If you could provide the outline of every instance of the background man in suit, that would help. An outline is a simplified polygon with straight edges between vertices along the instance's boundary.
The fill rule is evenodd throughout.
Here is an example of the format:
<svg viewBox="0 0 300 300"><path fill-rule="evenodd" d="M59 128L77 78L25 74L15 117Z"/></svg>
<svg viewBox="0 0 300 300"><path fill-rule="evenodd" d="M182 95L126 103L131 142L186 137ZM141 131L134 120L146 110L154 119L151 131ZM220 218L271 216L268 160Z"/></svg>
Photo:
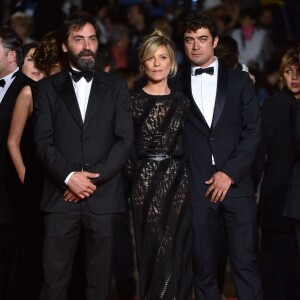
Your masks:
<svg viewBox="0 0 300 300"><path fill-rule="evenodd" d="M108 299L112 269L112 259L114 235L114 228L117 218L117 214L125 210L125 189L121 169L128 157L133 138L132 120L129 108L129 95L125 82L95 68L95 56L98 46L98 31L93 19L79 18L71 21L66 26L66 34L62 49L68 53L71 68L39 82L35 106L35 130L34 137L38 154L45 168L46 176L41 206L44 213L45 235L43 255L43 262L45 279L40 299L65 300L67 296L67 289L71 274L71 268L81 228L84 232L86 248L86 300Z"/></svg>
<svg viewBox="0 0 300 300"><path fill-rule="evenodd" d="M1 27L0 30L0 125L0 196L0 299L5 299L4 290L8 273L8 267L14 216L14 207L17 196L17 192L16 185L20 183L14 169L6 146L13 108L17 97L21 89L32 82L31 79L27 78L19 69L18 65L21 61L21 54L22 42L19 36L10 28Z"/></svg>
<svg viewBox="0 0 300 300"><path fill-rule="evenodd" d="M223 218L227 232L232 274L237 293L238 299L245 300L261 299L261 285L257 269L256 232L256 205L253 186L249 170L255 155L260 135L260 113L253 86L248 74L244 72L227 69L221 66L213 53L218 41L215 25L210 18L200 13L190 13L183 22L182 28L185 50L189 63L180 76L181 90L191 99L191 111L185 134L186 152L190 159L188 163L192 202L194 237L194 251L195 289L196 299L216 300L220 298L217 281L217 276L220 225Z"/></svg>

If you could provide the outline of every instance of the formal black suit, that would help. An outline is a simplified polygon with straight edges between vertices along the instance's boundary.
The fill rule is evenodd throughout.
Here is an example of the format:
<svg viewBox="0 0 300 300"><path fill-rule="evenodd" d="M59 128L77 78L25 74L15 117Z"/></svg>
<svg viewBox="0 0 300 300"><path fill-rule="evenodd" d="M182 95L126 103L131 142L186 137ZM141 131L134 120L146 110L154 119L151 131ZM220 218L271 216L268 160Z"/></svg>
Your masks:
<svg viewBox="0 0 300 300"><path fill-rule="evenodd" d="M27 77L19 70L15 73L15 77L5 94L0 105L0 182L0 298L4 299L3 293L4 288L6 285L7 275L8 277L7 269L9 258L8 256L10 252L10 243L12 235L12 224L15 218L14 214L16 210L17 191L17 187L20 183L14 167L7 149L7 140L14 106L18 95L20 91L24 86L32 83L32 80Z"/></svg>
<svg viewBox="0 0 300 300"><path fill-rule="evenodd" d="M38 155L44 165L46 176L41 204L41 210L45 212L45 220L46 234L44 248L44 266L46 279L42 292L41 299L66 299L66 290L70 276L69 267L72 261L77 243L80 229L76 223L83 223L87 247L87 278L86 299L106 299L109 288L109 279L111 271L111 256L113 243L115 214L125 211L125 200L126 196L123 177L120 171L128 158L133 139L132 118L129 109L129 95L125 82L101 71L96 72L93 79L84 122L83 122L69 72L67 70L40 81L37 88L37 95L34 108L35 120L35 130L34 137ZM71 172L83 170L101 174L95 181L97 188L93 195L77 203L71 203L64 201L63 192L66 188L64 181ZM52 236L58 237L58 242L53 241ZM56 257L57 261L53 264Z"/></svg>
<svg viewBox="0 0 300 300"><path fill-rule="evenodd" d="M260 189L258 223L261 229L259 254L260 268L264 298L266 300L270 299L274 300L279 299L291 300L299 298L298 285L299 279L295 262L297 259L297 248L295 231L293 222L289 219L282 216L283 210L287 195L288 186L292 165L295 157L295 153L290 134L290 120L289 116L290 106L294 96L284 87L282 91L267 99L262 106L262 135L252 169L256 184L263 178Z"/></svg>
<svg viewBox="0 0 300 300"><path fill-rule="evenodd" d="M252 179L249 171L258 145L260 134L260 113L253 86L248 74L244 72L227 69L219 65L216 98L211 129L207 124L193 97L191 87L191 70L190 66L185 67L179 77L180 81L178 85L183 93L188 96L191 102L191 110L189 120L185 128L185 147L188 165L192 202L194 237L194 254L195 288L196 299L220 299L216 276L217 272L219 229L222 218L224 218L228 239L232 274L239 299L261 299L261 287L256 264L256 224L255 220L256 208ZM204 183L217 171L223 171L235 182L231 186L223 202L213 203L204 195L209 186ZM216 164L212 166L212 154Z"/></svg>

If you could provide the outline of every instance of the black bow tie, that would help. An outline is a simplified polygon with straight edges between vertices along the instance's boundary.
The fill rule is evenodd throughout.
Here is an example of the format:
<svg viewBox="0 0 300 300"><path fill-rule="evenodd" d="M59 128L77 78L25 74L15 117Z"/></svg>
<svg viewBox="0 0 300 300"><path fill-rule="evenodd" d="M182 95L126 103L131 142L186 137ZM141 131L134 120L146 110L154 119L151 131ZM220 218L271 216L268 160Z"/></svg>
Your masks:
<svg viewBox="0 0 300 300"><path fill-rule="evenodd" d="M73 80L76 82L78 82L83 76L87 82L90 82L92 79L94 75L94 70L83 72L76 71L71 68L70 69L71 75Z"/></svg>
<svg viewBox="0 0 300 300"><path fill-rule="evenodd" d="M2 87L4 87L6 82L4 81L6 80L2 79L0 81L0 87L4 88Z"/></svg>
<svg viewBox="0 0 300 300"><path fill-rule="evenodd" d="M201 75L202 73L206 73L212 75L214 74L214 67L210 67L206 68L199 68L195 69L195 75Z"/></svg>

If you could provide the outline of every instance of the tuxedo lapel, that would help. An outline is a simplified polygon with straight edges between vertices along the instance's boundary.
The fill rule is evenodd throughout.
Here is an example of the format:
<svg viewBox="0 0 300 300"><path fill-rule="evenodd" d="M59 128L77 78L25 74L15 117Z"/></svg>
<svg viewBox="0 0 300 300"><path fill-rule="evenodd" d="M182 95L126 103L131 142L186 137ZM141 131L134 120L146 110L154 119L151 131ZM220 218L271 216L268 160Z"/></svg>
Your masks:
<svg viewBox="0 0 300 300"><path fill-rule="evenodd" d="M20 86L22 82L22 74L19 73L22 71L18 71L15 77L16 77L11 84L7 90L0 104L0 107L3 107L7 105L7 102L11 102L10 101L13 97L15 94L15 90L19 89Z"/></svg>
<svg viewBox="0 0 300 300"><path fill-rule="evenodd" d="M218 76L217 89L215 104L213 117L212 124L212 130L215 128L219 120L225 104L226 100L227 89L228 83L228 73L226 69L224 68L219 64Z"/></svg>
<svg viewBox="0 0 300 300"><path fill-rule="evenodd" d="M207 134L209 131L209 127L202 113L196 103L194 99L192 94L191 81L191 74L190 67L185 67L185 68L182 73L182 91L190 100L191 111L190 118L190 122L194 124L195 126L203 131Z"/></svg>
<svg viewBox="0 0 300 300"><path fill-rule="evenodd" d="M87 126L89 122L93 117L97 111L99 106L104 98L106 93L107 93L108 89L107 78L105 82L102 78L101 73L96 72L93 81L91 88L87 109L85 117L84 126Z"/></svg>
<svg viewBox="0 0 300 300"><path fill-rule="evenodd" d="M22 74L20 70L16 72L16 74L15 78L9 87L4 96L0 104L0 124L3 124L4 120L7 116L8 110L11 110L14 105L16 101L16 99L20 91L21 86L25 85L24 84L24 79L25 75ZM29 80L28 83L29 85Z"/></svg>
<svg viewBox="0 0 300 300"><path fill-rule="evenodd" d="M55 82L54 85L57 91L65 103L72 115L74 119L81 128L83 127L83 122L75 92L72 82L71 78L67 70L63 71L62 72L62 80L58 82Z"/></svg>

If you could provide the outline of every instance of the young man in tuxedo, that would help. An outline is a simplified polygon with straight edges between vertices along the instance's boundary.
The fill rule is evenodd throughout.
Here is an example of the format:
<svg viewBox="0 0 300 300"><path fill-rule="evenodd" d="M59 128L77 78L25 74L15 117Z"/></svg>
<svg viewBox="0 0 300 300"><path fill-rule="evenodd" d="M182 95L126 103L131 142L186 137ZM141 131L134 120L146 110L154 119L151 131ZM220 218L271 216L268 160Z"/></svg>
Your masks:
<svg viewBox="0 0 300 300"><path fill-rule="evenodd" d="M109 295L112 267L112 258L114 239L114 230L118 213L125 211L125 202L126 196L123 177L121 171L129 155L133 139L132 117L129 108L129 94L125 82L95 68L95 57L98 47L99 38L97 28L93 20L88 18L79 18L70 21L65 28L65 40L62 46L69 58L70 68L47 78L38 83L36 100L34 108L35 122L34 138L38 155L44 166L46 176L41 204L41 209L44 213L45 235L43 253L44 281L40 300L66 300L73 260L81 229L84 233L86 250L86 300L95 300L108 299Z"/></svg>
<svg viewBox="0 0 300 300"><path fill-rule="evenodd" d="M22 45L22 41L18 35L10 28L0 27L0 144L0 215L0 299L5 299L4 292L6 285L8 274L8 267L14 219L14 214L17 196L17 192L18 178L10 158L7 147L7 140L12 114L15 102L20 91L24 86L32 83L32 80L25 76L21 71L18 66L22 59L21 55Z"/></svg>
<svg viewBox="0 0 300 300"><path fill-rule="evenodd" d="M217 281L217 277L220 225L223 218L225 224L228 240L232 275L238 299L243 300L261 300L261 285L257 268L256 205L254 190L249 170L255 155L260 136L260 113L252 82L246 72L227 69L221 66L214 54L214 50L218 42L218 38L213 20L201 13L191 13L183 20L182 29L185 51L189 62L179 75L180 81L178 88L189 97L191 104L191 110L189 120L185 128L185 143L191 191L193 227L194 231L194 261L195 291L196 299L216 300L220 298Z"/></svg>

